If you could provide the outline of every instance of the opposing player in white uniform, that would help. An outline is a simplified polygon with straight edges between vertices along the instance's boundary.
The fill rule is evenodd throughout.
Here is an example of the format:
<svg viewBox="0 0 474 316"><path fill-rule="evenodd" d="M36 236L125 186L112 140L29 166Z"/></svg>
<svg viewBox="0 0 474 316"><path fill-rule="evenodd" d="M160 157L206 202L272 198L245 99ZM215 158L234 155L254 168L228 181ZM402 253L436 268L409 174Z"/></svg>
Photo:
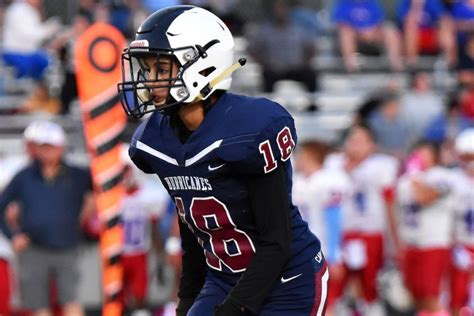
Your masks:
<svg viewBox="0 0 474 316"><path fill-rule="evenodd" d="M398 240L393 210L393 192L398 170L398 161L393 157L375 152L376 147L371 129L364 125L356 125L350 131L345 141L343 153L329 156L326 165L330 168L335 168L346 171L350 176L353 187L353 193L349 205L343 209L343 258L348 277L355 278L361 285L364 302L364 314L371 315L380 315L384 313L382 308L378 301L377 284L376 285L377 274L383 265L384 247L384 236L387 231L392 232L396 241ZM338 294L342 295L343 287Z"/></svg>
<svg viewBox="0 0 474 316"><path fill-rule="evenodd" d="M474 306L469 306L469 288L472 281L473 283L474 267L474 127L461 132L456 139L455 148L460 160L460 168L456 170L455 175L456 192L455 199L455 229L454 238L455 238L452 256L451 283L451 296L450 305L454 316L460 315L461 308L465 308L467 314L469 309L472 315Z"/></svg>
<svg viewBox="0 0 474 316"><path fill-rule="evenodd" d="M400 227L401 237L405 245L403 268L405 282L416 303L420 316L449 315L443 308L440 302L441 281L447 276L449 264L449 253L452 240L453 212L454 208L453 201L454 193L453 189L452 172L448 169L440 166L440 149L435 143L421 142L414 148L407 161L407 169L405 173L400 179L397 186L397 198L400 221Z"/></svg>
<svg viewBox="0 0 474 316"><path fill-rule="evenodd" d="M330 315L336 295L333 289L338 288L342 277L342 214L343 205L348 203L351 192L351 185L349 177L344 170L323 168L323 163L330 150L326 144L316 141L309 141L301 144L297 152L296 161L296 171L293 189L295 204L299 207L302 217L306 220L311 231L320 236L324 254L329 266L331 276L329 283L327 313Z"/></svg>
<svg viewBox="0 0 474 316"><path fill-rule="evenodd" d="M155 184L151 189L143 179L139 179L138 174L128 155L128 147L124 146L123 151L122 158L126 165L126 169L124 175L124 180L126 191L126 195L122 201L121 218L124 230L124 239L122 257L122 262L124 270L124 284L123 297L124 303L127 309L136 311L145 308L148 286L148 275L147 254L152 248L152 236L157 234L153 228L156 227L156 222L166 209L168 201L166 191Z"/></svg>

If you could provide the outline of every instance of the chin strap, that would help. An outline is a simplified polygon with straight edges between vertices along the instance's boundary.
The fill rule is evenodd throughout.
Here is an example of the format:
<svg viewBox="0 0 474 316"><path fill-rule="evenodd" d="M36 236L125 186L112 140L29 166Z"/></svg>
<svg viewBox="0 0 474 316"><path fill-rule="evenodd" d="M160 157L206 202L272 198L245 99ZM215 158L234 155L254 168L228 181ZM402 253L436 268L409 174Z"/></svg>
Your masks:
<svg viewBox="0 0 474 316"><path fill-rule="evenodd" d="M217 76L213 79L205 86L191 103L197 102L202 100L208 96L215 86L228 77L235 71L239 69L245 65L247 61L245 58L240 58L238 61L223 71Z"/></svg>

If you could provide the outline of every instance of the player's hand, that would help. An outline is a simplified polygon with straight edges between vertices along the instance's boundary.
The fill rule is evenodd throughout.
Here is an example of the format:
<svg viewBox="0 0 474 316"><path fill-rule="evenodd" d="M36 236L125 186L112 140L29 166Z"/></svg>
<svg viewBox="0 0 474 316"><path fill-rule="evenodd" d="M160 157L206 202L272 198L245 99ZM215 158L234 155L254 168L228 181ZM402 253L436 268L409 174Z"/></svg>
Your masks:
<svg viewBox="0 0 474 316"><path fill-rule="evenodd" d="M214 316L249 316L252 314L243 308L239 308L239 307L228 300L225 300L223 303L215 307Z"/></svg>
<svg viewBox="0 0 474 316"><path fill-rule="evenodd" d="M14 202L13 202L8 205L6 210L5 213L5 219L10 229L16 230L20 227L18 222L20 215L20 209L18 203Z"/></svg>
<svg viewBox="0 0 474 316"><path fill-rule="evenodd" d="M411 181L415 201L420 205L424 207L432 203L440 197L440 193L434 188L420 181L420 180L415 179Z"/></svg>
<svg viewBox="0 0 474 316"><path fill-rule="evenodd" d="M23 251L28 247L30 243L30 239L29 238L26 234L22 233L21 233L14 235L12 238L12 246L13 250L17 253L19 253Z"/></svg>

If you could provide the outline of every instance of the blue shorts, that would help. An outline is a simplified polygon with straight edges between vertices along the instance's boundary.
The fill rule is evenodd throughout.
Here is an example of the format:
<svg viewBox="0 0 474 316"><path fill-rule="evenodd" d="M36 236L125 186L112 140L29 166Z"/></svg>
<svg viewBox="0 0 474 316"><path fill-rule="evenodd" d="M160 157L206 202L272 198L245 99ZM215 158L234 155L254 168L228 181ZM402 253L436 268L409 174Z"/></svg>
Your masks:
<svg viewBox="0 0 474 316"><path fill-rule="evenodd" d="M289 270L285 270L265 300L258 315L263 316L320 316L325 314L325 309L327 293L327 285L329 277L328 267L320 253L316 257L302 265L293 268ZM224 301L233 286L215 277L212 273L208 273L203 288L186 316L192 316L213 315L215 307Z"/></svg>
<svg viewBox="0 0 474 316"><path fill-rule="evenodd" d="M16 72L16 78L21 78L25 77L30 78L37 80L41 80L44 76L47 68L50 62L49 57L46 52L41 51L37 51L37 52L29 54L14 53L6 52L3 53L3 60L6 65L14 68Z"/></svg>

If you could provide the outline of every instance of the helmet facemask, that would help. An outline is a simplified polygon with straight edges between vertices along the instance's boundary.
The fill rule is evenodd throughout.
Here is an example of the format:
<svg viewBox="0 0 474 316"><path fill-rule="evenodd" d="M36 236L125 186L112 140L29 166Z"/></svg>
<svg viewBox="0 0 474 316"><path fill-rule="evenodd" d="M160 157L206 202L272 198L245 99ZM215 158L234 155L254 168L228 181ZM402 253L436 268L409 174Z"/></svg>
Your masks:
<svg viewBox="0 0 474 316"><path fill-rule="evenodd" d="M195 62L191 61L182 66L180 66L173 53L169 51L151 50L146 52L129 48L122 55L122 81L118 86L119 92L121 96L122 105L129 116L136 118L140 118L147 113L157 110L164 113L169 113L180 104L189 97L189 93L185 85L182 77L185 69ZM158 104L153 91L158 89L167 89L167 95ZM150 69L147 60L155 59L157 63L151 66L156 68L154 78L150 78ZM158 76L165 70L168 74L160 78ZM175 77L172 73L176 73ZM173 89L174 93L170 93Z"/></svg>

